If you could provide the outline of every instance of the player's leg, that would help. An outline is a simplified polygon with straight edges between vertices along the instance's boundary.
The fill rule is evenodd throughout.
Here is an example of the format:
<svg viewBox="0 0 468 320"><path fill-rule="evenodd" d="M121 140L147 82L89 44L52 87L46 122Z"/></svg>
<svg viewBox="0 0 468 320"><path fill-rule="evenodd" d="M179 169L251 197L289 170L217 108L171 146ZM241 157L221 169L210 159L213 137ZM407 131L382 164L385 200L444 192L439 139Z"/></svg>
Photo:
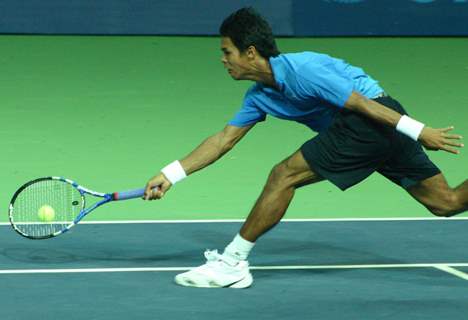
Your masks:
<svg viewBox="0 0 468 320"><path fill-rule="evenodd" d="M389 132L368 119L356 113L343 111L336 116L332 125L305 143L298 152L274 167L262 192L240 232L226 248L222 255L210 250L204 254L208 260L205 264L182 274L177 275L175 279L176 283L187 286L220 287L245 288L251 285L253 279L248 266L247 258L257 239L280 221L288 207L294 195L295 190L299 187L326 179L342 190L346 189L360 182L374 172L387 157L391 142L386 138Z"/></svg>
<svg viewBox="0 0 468 320"><path fill-rule="evenodd" d="M293 197L296 188L323 180L319 175L311 171L301 152L297 152L274 167L261 194L244 224L241 231L227 247L222 255L215 251L205 251L207 262L199 267L178 275L174 278L177 284L187 286L219 288L220 287L243 288L250 286L253 281L247 260L247 256L258 238L277 224L284 215Z"/></svg>
<svg viewBox="0 0 468 320"><path fill-rule="evenodd" d="M454 215L459 214L468 210L468 179L455 188L452 188L448 185L446 180L442 173L440 173L432 177L428 178L409 188L407 190L411 196L421 203L430 211L437 216L446 217L454 216Z"/></svg>
<svg viewBox="0 0 468 320"><path fill-rule="evenodd" d="M247 260L250 252L258 238L277 224L284 215L294 195L295 190L299 187L326 179L341 189L344 190L358 183L371 174L386 157L389 144L385 137L385 132L375 131L374 124L360 116L349 112L340 114L329 129L322 132L304 144L300 150L274 167L261 194L250 213L240 232L225 249L223 255L213 251L205 252L207 262L203 265L175 277L176 283L187 286L222 287L244 288L250 286L253 280Z"/></svg>
<svg viewBox="0 0 468 320"><path fill-rule="evenodd" d="M392 138L392 148L391 156L379 167L378 172L402 187L413 197L433 213L438 216L449 217L463 212L468 210L468 180L466 180L456 188L452 188L448 185L444 176L436 165L432 162L424 151L419 143L399 133L393 133ZM384 98L380 102L402 113L406 113L402 106L397 101L390 98Z"/></svg>
<svg viewBox="0 0 468 320"><path fill-rule="evenodd" d="M311 170L304 158L301 151L297 151L293 155L276 165L272 170L261 194L257 200L247 219L240 230L240 235L247 241L254 242L263 234L276 225L284 215L294 195L296 188L323 180L323 178Z"/></svg>
<svg viewBox="0 0 468 320"><path fill-rule="evenodd" d="M410 195L422 204L435 215L443 217L449 217L464 212L468 210L468 179L455 188L451 188L448 184L444 176L434 163L427 156L419 144L403 137L396 142L398 149L393 155L383 166L378 169L378 172L405 189Z"/></svg>

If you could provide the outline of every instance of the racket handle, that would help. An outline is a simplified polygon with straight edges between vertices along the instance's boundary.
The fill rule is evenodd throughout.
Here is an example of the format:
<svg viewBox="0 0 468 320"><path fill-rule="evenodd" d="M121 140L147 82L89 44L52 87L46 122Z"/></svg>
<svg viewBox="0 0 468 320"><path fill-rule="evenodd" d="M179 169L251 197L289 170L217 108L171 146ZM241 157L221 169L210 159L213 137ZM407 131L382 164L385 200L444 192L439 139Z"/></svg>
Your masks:
<svg viewBox="0 0 468 320"><path fill-rule="evenodd" d="M142 189L137 189L126 191L121 192L117 192L113 193L113 200L116 201L125 200L130 199L139 198L143 197L145 190L144 188L140 188Z"/></svg>
<svg viewBox="0 0 468 320"><path fill-rule="evenodd" d="M113 200L115 201L126 200L131 199L140 198L144 196L145 188L140 188L142 189L137 189L126 191L121 192L117 192L113 193ZM153 190L158 188L157 187L153 189Z"/></svg>

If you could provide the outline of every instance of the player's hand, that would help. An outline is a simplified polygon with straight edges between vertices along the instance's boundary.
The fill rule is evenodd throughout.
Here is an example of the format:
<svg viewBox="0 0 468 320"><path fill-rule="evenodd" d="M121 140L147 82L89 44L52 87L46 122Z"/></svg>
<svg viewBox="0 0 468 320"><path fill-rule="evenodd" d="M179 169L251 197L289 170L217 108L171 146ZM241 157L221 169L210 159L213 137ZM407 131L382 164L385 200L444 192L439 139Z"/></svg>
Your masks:
<svg viewBox="0 0 468 320"><path fill-rule="evenodd" d="M448 133L455 128L451 126L451 127L436 129L425 126L422 131L418 139L426 149L435 151L442 150L451 153L459 155L460 151L454 148L460 148L464 146L460 141L463 137L460 135Z"/></svg>
<svg viewBox="0 0 468 320"><path fill-rule="evenodd" d="M165 194L171 187L172 185L170 181L163 175L165 174L160 173L149 180L146 185L144 196L143 200L152 200L161 199Z"/></svg>

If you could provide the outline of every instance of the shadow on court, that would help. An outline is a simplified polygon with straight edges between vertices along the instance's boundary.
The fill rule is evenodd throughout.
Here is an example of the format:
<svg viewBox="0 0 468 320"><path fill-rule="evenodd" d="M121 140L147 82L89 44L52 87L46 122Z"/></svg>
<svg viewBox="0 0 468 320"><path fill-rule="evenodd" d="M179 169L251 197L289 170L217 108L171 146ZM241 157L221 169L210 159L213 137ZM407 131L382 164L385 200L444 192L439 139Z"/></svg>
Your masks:
<svg viewBox="0 0 468 320"><path fill-rule="evenodd" d="M0 316L2 320L35 318L40 319L185 319L451 319L468 319L468 281L462 277L468 272L468 220L413 220L401 221L284 222L258 242L250 258L255 281L251 289L196 289L176 286L172 280L175 274L203 262L203 251L207 248L223 248L240 228L240 223L158 223L136 224L82 224L63 236L49 240L35 241L22 238L6 226L0 227ZM447 266L447 271L440 270L440 266Z"/></svg>

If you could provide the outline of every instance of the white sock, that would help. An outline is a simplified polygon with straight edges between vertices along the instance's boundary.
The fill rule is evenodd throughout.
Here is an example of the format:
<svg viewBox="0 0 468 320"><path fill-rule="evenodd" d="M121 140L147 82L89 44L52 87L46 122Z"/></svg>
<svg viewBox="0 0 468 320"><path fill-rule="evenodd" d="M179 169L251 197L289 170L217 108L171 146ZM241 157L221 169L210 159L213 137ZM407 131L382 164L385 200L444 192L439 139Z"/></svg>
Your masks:
<svg viewBox="0 0 468 320"><path fill-rule="evenodd" d="M233 258L237 260L247 260L249 254L252 248L254 247L255 243L249 241L244 239L239 235L241 234L237 234L233 240L225 249L223 255L226 255Z"/></svg>

